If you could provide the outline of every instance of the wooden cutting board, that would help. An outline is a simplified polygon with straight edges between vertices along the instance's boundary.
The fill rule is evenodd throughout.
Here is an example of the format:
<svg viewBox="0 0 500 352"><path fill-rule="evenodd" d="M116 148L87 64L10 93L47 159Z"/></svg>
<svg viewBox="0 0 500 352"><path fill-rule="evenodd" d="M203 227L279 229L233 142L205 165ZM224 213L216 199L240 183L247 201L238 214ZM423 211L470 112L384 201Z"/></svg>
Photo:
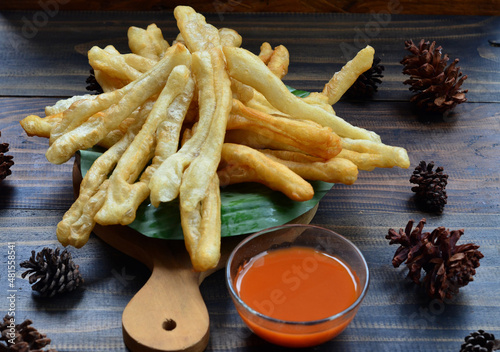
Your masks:
<svg viewBox="0 0 500 352"><path fill-rule="evenodd" d="M124 342L132 352L173 352L184 351L195 352L202 351L207 347L209 336L209 315L199 288L200 283L210 274L224 267L231 251L245 236L224 237L222 241L221 256L218 267L213 270L200 273L193 270L189 257L182 240L168 240L149 238L126 226L115 225L111 226L95 225L94 233L111 246L145 264L152 272L151 277L125 307L122 317L122 326ZM82 179L77 157L73 170L73 182L76 196ZM290 223L309 223L315 215L317 206L295 219Z"/></svg>

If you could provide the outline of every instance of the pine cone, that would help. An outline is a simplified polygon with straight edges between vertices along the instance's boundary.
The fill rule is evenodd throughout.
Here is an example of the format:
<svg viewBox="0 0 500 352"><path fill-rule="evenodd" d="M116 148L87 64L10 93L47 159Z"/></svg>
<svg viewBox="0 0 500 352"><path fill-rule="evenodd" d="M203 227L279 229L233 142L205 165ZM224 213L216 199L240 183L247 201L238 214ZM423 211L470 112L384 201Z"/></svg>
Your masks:
<svg viewBox="0 0 500 352"><path fill-rule="evenodd" d="M9 151L9 144L7 143L0 143L0 181L6 178L7 176L11 175L11 172L10 167L14 164L13 160L13 156L3 154ZM0 131L0 135L1 137L1 133Z"/></svg>
<svg viewBox="0 0 500 352"><path fill-rule="evenodd" d="M461 85L467 79L467 75L462 76L462 74L457 66L459 59L455 59L451 64L447 66L449 59L448 55L441 52L441 46L436 47L436 42L430 43L422 39L417 47L411 40L405 42L405 47L411 54L404 57L401 62L404 66L403 73L411 76L403 83L411 86L409 90L417 93L409 100L414 103L420 108L427 112L444 113L467 100L465 96L468 90L460 90Z"/></svg>
<svg viewBox="0 0 500 352"><path fill-rule="evenodd" d="M3 322L0 326L0 330L1 334L0 341L4 341L6 345L0 343L0 352L58 352L54 349L50 349L45 351L41 350L47 345L51 343L51 340L44 334L39 333L34 327L30 326L33 322L30 320L26 320L22 323L16 325L13 318L12 318L7 315L3 318Z"/></svg>
<svg viewBox="0 0 500 352"><path fill-rule="evenodd" d="M425 288L430 297L440 299L449 298L458 293L460 287L466 286L473 278L479 265L479 260L485 256L478 250L479 246L470 243L456 246L457 242L463 234L465 230L456 230L450 231L441 226L430 232L422 232L426 220L422 219L412 232L414 221L410 220L405 229L401 229L397 232L391 228L385 238L390 240L390 244L400 244L393 258L392 263L394 267L398 267L405 262L409 270L408 277ZM421 280L421 270L425 271L425 277Z"/></svg>
<svg viewBox="0 0 500 352"><path fill-rule="evenodd" d="M461 346L460 352L491 352L495 350L500 349L500 340L495 340L494 334L487 333L483 330L479 330L470 334L464 338L465 344L464 342Z"/></svg>
<svg viewBox="0 0 500 352"><path fill-rule="evenodd" d="M39 292L42 297L50 297L60 293L72 291L81 284L83 280L78 270L79 266L74 263L70 254L65 248L61 254L58 247L55 251L49 248L45 248L35 255L35 251L32 251L32 255L30 259L21 263L21 267L29 269L20 275L24 278L29 274L29 283L32 284L32 289Z"/></svg>
<svg viewBox="0 0 500 352"><path fill-rule="evenodd" d="M380 65L381 60L379 57L375 57L371 68L359 76L352 86L345 93L348 98L371 98L378 89L378 85L382 83L383 74L381 73L385 70L384 66Z"/></svg>
<svg viewBox="0 0 500 352"><path fill-rule="evenodd" d="M95 91L95 94L99 94L103 93L103 90L99 83L97 81L95 76L95 72L93 68L89 70L90 74L88 78L87 76L86 83L87 83L86 90L91 91Z"/></svg>
<svg viewBox="0 0 500 352"><path fill-rule="evenodd" d="M435 171L431 170L434 168L434 162L432 161L427 165L425 161L421 161L414 171L412 176L410 178L410 182L418 185L411 188L412 191L416 193L415 198L418 205L423 209L429 212L443 213L445 204L447 204L447 195L445 190L447 183L448 175L443 173L443 167L437 167Z"/></svg>

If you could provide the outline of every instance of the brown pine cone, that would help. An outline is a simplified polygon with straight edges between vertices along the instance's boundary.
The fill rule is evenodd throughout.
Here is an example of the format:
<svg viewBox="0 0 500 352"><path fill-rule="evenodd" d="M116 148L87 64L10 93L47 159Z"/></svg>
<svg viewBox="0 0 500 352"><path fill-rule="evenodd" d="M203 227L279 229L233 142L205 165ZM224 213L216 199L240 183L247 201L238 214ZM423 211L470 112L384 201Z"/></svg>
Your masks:
<svg viewBox="0 0 500 352"><path fill-rule="evenodd" d="M70 253L65 249L60 253L59 247L55 250L46 247L36 254L34 250L30 259L19 264L21 267L29 269L20 275L23 279L29 274L29 283L32 284L32 289L39 292L42 297L51 297L57 294L72 291L84 282L79 271L79 266L74 263Z"/></svg>
<svg viewBox="0 0 500 352"><path fill-rule="evenodd" d="M95 76L95 72L93 68L89 70L90 74L87 78L86 81L87 84L86 89L86 90L90 91L94 91L95 94L99 94L103 93L103 90L99 83L97 81Z"/></svg>
<svg viewBox="0 0 500 352"><path fill-rule="evenodd" d="M51 343L51 340L31 326L32 322L31 320L26 320L20 324L15 324L14 319L8 315L3 318L3 322L0 326L1 335L0 340L6 343L6 345L0 343L0 352L58 352L54 349L42 350L44 347Z"/></svg>
<svg viewBox="0 0 500 352"><path fill-rule="evenodd" d="M393 267L398 267L404 262L409 270L408 277L418 284L422 285L430 297L439 299L450 298L457 294L460 287L466 286L473 278L476 272L476 268L480 265L479 260L485 256L478 250L479 246L471 243L460 245L455 245L463 234L465 230L448 230L441 226L430 232L422 232L426 220L422 219L412 231L414 221L410 220L405 229L401 229L397 232L391 228L385 238L390 240L390 244L399 244L400 246L396 251L392 261ZM425 277L421 280L422 269L425 273Z"/></svg>
<svg viewBox="0 0 500 352"><path fill-rule="evenodd" d="M379 57L375 57L373 61L372 67L368 70L360 75L351 87L347 90L345 94L347 98L361 99L366 98L371 98L376 93L378 89L378 85L382 83L383 74L381 73L385 70L384 66L380 65L381 60Z"/></svg>
<svg viewBox="0 0 500 352"><path fill-rule="evenodd" d="M479 330L470 334L464 338L465 344L464 342L461 346L460 352L491 352L500 349L500 340L496 340L494 335L483 330Z"/></svg>
<svg viewBox="0 0 500 352"><path fill-rule="evenodd" d="M425 161L421 161L414 171L410 178L410 182L418 185L411 188L412 191L415 192L415 199L420 208L429 212L442 213L447 202L447 195L445 190L447 183L448 175L443 173L444 169L440 166L433 172L434 164L433 160L427 165Z"/></svg>
<svg viewBox="0 0 500 352"><path fill-rule="evenodd" d="M6 178L7 176L11 175L11 171L10 168L13 164L14 166L13 156L3 154L8 152L9 148L9 144L7 143L0 143L0 181ZM0 132L0 137L1 135L1 130Z"/></svg>
<svg viewBox="0 0 500 352"><path fill-rule="evenodd" d="M416 93L410 101L414 103L420 108L425 111L443 114L453 108L458 104L465 102L467 90L461 90L460 87L467 78L467 75L462 75L459 67L457 67L459 60L455 59L451 64L447 66L449 59L447 54L443 55L441 46L436 47L435 41L431 43L422 39L418 45L415 45L412 40L405 41L405 49L409 51L410 55L404 57L401 62L404 66L403 73L411 76L404 84L412 86L408 89Z"/></svg>

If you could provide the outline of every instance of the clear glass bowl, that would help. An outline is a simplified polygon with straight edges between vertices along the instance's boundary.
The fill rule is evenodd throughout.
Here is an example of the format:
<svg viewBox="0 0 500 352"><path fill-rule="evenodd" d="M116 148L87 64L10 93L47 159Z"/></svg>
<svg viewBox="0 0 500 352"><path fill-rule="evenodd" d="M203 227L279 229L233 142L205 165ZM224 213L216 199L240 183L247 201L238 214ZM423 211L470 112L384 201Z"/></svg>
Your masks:
<svg viewBox="0 0 500 352"><path fill-rule="evenodd" d="M229 258L226 268L226 283L232 299L239 314L248 327L256 334L269 342L286 347L309 347L318 345L332 339L343 331L353 319L356 314L369 286L369 270L365 259L360 251L353 243L342 236L330 230L312 225L290 224L267 229L254 234L246 238L234 249ZM289 246L309 247L340 259L358 278L356 293L356 300L346 309L336 314L320 320L300 322L279 320L265 315L253 309L240 298L234 284L237 276L242 266L255 256L270 249Z"/></svg>

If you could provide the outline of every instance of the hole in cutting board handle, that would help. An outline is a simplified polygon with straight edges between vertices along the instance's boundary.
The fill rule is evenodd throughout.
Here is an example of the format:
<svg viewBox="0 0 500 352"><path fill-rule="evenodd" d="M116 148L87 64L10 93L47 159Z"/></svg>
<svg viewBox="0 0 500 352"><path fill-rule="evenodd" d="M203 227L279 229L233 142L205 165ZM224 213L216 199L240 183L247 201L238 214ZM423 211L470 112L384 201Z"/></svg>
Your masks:
<svg viewBox="0 0 500 352"><path fill-rule="evenodd" d="M171 319L167 319L163 322L162 327L163 329L167 331L171 331L175 329L177 325L175 321L176 320Z"/></svg>

